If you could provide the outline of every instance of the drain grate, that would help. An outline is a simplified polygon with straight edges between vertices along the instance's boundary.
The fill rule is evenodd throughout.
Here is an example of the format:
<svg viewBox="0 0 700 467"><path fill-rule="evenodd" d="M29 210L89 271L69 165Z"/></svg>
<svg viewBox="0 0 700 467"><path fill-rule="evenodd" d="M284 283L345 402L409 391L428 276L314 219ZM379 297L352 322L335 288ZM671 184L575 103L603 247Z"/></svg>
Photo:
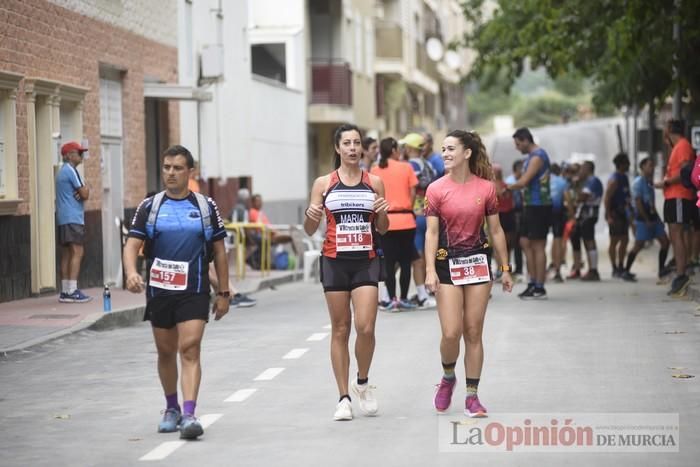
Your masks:
<svg viewBox="0 0 700 467"><path fill-rule="evenodd" d="M80 316L77 314L38 314L36 315L32 315L27 319L50 319L59 320L66 319L70 319Z"/></svg>

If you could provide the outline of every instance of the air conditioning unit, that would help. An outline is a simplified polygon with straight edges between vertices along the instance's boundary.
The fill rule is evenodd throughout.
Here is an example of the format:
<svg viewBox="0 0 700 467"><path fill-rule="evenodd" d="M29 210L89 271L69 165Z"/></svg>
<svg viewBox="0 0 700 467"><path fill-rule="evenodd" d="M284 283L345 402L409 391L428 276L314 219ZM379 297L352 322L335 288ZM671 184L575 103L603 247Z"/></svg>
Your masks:
<svg viewBox="0 0 700 467"><path fill-rule="evenodd" d="M214 79L221 78L224 73L224 64L223 45L204 45L201 52L201 79Z"/></svg>

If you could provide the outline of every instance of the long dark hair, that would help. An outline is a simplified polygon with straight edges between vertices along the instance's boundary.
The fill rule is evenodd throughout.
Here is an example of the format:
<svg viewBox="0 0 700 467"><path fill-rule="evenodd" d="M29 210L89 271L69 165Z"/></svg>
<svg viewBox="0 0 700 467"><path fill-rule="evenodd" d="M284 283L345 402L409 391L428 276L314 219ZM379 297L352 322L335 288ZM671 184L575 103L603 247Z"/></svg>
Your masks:
<svg viewBox="0 0 700 467"><path fill-rule="evenodd" d="M471 132L460 130L454 130L447 135L447 137L453 137L459 139L464 148L470 149L472 154L468 162L470 171L479 177L488 180L494 180L494 175L492 166L480 137L476 132Z"/></svg>
<svg viewBox="0 0 700 467"><path fill-rule="evenodd" d="M388 165L388 160L394 149L398 149L398 144L396 140L392 137L388 137L381 140L380 145L380 158L378 166L381 168L386 168Z"/></svg>
<svg viewBox="0 0 700 467"><path fill-rule="evenodd" d="M334 152L334 156L335 160L334 167L337 171L341 164L340 155L335 149L339 144L343 133L349 131L357 131L361 141L362 139L362 132L357 126L353 124L345 123L336 128L334 132L334 147L333 145Z"/></svg>

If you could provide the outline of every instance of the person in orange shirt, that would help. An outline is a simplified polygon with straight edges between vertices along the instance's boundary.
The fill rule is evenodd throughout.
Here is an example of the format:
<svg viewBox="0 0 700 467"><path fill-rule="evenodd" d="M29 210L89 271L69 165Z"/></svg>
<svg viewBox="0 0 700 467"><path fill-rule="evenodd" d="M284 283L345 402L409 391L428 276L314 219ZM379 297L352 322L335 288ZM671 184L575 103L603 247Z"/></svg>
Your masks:
<svg viewBox="0 0 700 467"><path fill-rule="evenodd" d="M188 188L191 192L200 193L200 185L199 181L200 175L199 164L195 161L194 170L190 174L188 181Z"/></svg>
<svg viewBox="0 0 700 467"><path fill-rule="evenodd" d="M261 194L254 194L251 200L251 207L248 212L248 218L251 223L261 223L267 226L272 225L267 215L262 210L263 202ZM281 234L274 230L270 230L271 242L274 245L285 243L291 243L292 239L290 235Z"/></svg>
<svg viewBox="0 0 700 467"><path fill-rule="evenodd" d="M418 180L410 164L399 160L400 154L397 141L393 138L386 138L380 141L380 159L378 164L372 168L371 173L381 178L385 188L385 197L390 207L388 214L389 220L389 230L382 238L382 246L385 258L386 276L385 284L390 301L382 300L379 309L393 311L401 309L412 309L417 307L408 298L411 275L411 264L415 257L414 239L416 231L416 222L413 212L413 208ZM396 268L397 262L400 267L400 300L396 298Z"/></svg>
<svg viewBox="0 0 700 467"><path fill-rule="evenodd" d="M664 131L664 139L672 148L667 164L664 180L654 185L663 190L665 200L664 205L664 220L669 226L669 232L676 265L676 276L673 281L668 295L678 297L684 294L689 284L690 280L686 272L688 253L684 239L684 226L693 225L698 214L698 210L695 205L696 196L693 190L684 186L681 182L681 169L688 164L692 164L695 159L695 154L688 140L684 137L685 125L683 121L674 119L668 121Z"/></svg>

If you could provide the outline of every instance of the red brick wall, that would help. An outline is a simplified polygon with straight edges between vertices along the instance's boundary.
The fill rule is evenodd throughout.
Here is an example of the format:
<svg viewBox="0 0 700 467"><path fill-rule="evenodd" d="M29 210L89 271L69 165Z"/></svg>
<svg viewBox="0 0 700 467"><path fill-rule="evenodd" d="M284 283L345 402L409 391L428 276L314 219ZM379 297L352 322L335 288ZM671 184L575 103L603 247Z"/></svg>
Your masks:
<svg viewBox="0 0 700 467"><path fill-rule="evenodd" d="M0 70L91 88L85 98L83 109L83 136L89 140L91 156L85 163L85 178L92 188L92 195L86 206L86 210L99 210L101 206L99 87L99 65L103 64L125 70L123 77L123 135L125 208L134 207L140 202L145 192L146 181L144 108L143 85L145 76L154 77L169 83L177 83L177 48L160 44L130 32L78 14L42 0L1 0L0 5ZM19 196L25 200L29 198L29 184L26 106L23 80L17 95L17 124ZM179 141L179 119L177 102L170 102L168 111L170 124L169 140L173 144ZM22 203L18 211L19 216L29 214L28 203Z"/></svg>

